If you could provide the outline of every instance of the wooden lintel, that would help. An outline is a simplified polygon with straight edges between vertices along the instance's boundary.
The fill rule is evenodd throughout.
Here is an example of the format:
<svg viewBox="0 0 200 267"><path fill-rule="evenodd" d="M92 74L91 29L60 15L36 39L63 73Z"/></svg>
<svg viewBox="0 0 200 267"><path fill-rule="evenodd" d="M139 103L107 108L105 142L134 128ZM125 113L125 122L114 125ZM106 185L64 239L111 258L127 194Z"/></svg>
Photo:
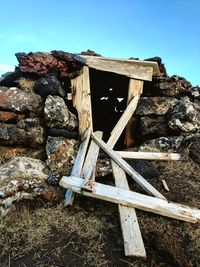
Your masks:
<svg viewBox="0 0 200 267"><path fill-rule="evenodd" d="M153 75L154 69L158 67L156 62L140 61L127 60L111 59L106 58L102 57L84 56L83 56L86 60L86 64L91 68L98 69L96 70L111 72L122 75L128 76L128 77L141 80L152 81L152 77Z"/></svg>

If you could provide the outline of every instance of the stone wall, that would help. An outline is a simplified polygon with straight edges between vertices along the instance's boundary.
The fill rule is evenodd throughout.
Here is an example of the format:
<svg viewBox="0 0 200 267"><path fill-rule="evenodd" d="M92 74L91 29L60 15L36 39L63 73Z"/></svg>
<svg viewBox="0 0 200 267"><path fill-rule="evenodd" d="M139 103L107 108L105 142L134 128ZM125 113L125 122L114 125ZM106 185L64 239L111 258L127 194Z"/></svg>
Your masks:
<svg viewBox="0 0 200 267"><path fill-rule="evenodd" d="M198 86L194 87L185 79L176 75L169 77L166 75L159 77L154 77L152 82L146 82L144 86L144 91L139 103L139 105L136 111L140 135L139 144L139 150L144 151L178 152L182 152L185 148L189 148L191 151L191 156L194 152L194 148L192 144L197 143L199 147L200 125L200 89Z"/></svg>

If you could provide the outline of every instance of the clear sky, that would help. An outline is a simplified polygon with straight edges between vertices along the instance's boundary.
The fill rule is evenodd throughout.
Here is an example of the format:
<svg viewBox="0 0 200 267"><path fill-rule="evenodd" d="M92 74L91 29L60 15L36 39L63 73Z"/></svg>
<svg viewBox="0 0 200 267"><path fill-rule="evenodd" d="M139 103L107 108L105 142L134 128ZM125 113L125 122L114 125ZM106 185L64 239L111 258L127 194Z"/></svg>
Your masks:
<svg viewBox="0 0 200 267"><path fill-rule="evenodd" d="M20 52L62 50L69 52L80 52L84 50L91 49L105 56L122 58L137 57L143 59L155 56L160 56L165 64L169 75L177 74L183 76L195 85L200 84L200 0L1 0L0 5L1 12L0 19L0 74L8 70L13 65L18 64L14 54Z"/></svg>

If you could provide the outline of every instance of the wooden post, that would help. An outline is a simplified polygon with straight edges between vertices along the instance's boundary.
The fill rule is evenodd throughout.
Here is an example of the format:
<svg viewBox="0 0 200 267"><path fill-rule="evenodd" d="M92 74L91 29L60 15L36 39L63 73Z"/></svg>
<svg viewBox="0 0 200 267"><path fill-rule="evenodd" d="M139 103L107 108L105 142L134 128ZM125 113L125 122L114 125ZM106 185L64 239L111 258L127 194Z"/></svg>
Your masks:
<svg viewBox="0 0 200 267"><path fill-rule="evenodd" d="M143 90L143 81L139 80L130 79L129 82L128 94L127 99L127 104L129 104L132 99L137 95L139 95L140 96ZM131 117L126 127L126 130L124 143L127 148L132 147L133 147L134 143L134 136L133 136L135 131L134 131L136 127L134 126L136 125L135 118Z"/></svg>
<svg viewBox="0 0 200 267"><path fill-rule="evenodd" d="M72 91L72 95L73 105L76 109L78 114L79 124L79 134L81 135L84 133L85 129L89 128L93 129L92 113L91 100L90 84L89 75L89 68L85 65L82 70L82 74L77 77L76 78L71 80Z"/></svg>

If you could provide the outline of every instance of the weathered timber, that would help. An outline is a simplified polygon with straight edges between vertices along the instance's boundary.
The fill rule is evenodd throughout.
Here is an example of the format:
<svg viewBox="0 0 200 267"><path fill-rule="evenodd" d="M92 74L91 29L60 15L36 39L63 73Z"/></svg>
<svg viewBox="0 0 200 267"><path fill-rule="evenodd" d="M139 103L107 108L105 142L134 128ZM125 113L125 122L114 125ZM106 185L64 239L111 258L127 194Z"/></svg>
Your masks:
<svg viewBox="0 0 200 267"><path fill-rule="evenodd" d="M124 245L125 255L128 256L133 256L146 257L146 253L141 233L140 229L135 210L134 208L124 206L120 204L118 205L122 232L124 241ZM124 189L129 190L129 186L127 180L126 175L122 168L121 168L113 161L111 161L112 166L113 174L115 181L116 187Z"/></svg>
<svg viewBox="0 0 200 267"><path fill-rule="evenodd" d="M182 156L181 154L177 153L171 153L153 152L141 152L123 151L114 151L117 152L120 157L127 159L135 159L152 160L181 160Z"/></svg>
<svg viewBox="0 0 200 267"><path fill-rule="evenodd" d="M162 182L164 189L169 192L169 188L165 180L163 178Z"/></svg>
<svg viewBox="0 0 200 267"><path fill-rule="evenodd" d="M156 62L152 62L133 60L128 60L112 58L99 57L87 56L83 56L86 60L86 64L91 68L97 69L98 70L112 72L119 74L128 76L128 77L137 79L142 80L146 80L151 81L153 75L160 75L160 71L157 63Z"/></svg>
<svg viewBox="0 0 200 267"><path fill-rule="evenodd" d="M126 109L115 126L111 133L111 135L107 143L108 146L113 147L116 142L120 136L129 120L133 114L137 107L137 104L139 100L139 95L136 95L131 101Z"/></svg>
<svg viewBox="0 0 200 267"><path fill-rule="evenodd" d="M72 95L73 105L76 109L78 113L79 125L79 132L81 136L85 130L85 129L89 128L93 129L92 115L91 98L90 89L89 72L89 68L85 65L82 70L82 73L76 78L71 80L72 90Z"/></svg>
<svg viewBox="0 0 200 267"><path fill-rule="evenodd" d="M95 173L96 165L100 147L92 140L90 145L88 151L85 161L82 171L81 175L84 179L84 184L83 182L82 189L84 190L93 191L91 192L95 191ZM95 134L101 139L103 135L103 132L99 131L95 132Z"/></svg>
<svg viewBox="0 0 200 267"><path fill-rule="evenodd" d="M129 81L128 95L127 98L127 106L133 98L137 95L141 96L143 89L143 81L131 79ZM134 134L135 136L134 127L135 123L134 122L135 118L131 117L129 121L126 126L125 138L124 143L127 148L132 147L133 147L134 143Z"/></svg>
<svg viewBox="0 0 200 267"><path fill-rule="evenodd" d="M70 177L64 176L60 181L60 186L66 188L71 187L74 192L87 196L108 201L114 203L132 207L146 211L155 213L164 216L181 220L188 222L196 223L196 222L200 221L200 210L183 205L167 201L167 200L157 198L145 195L127 190L107 185L101 184L96 182L96 192L81 191L81 187L83 182L83 179L76 177Z"/></svg>
<svg viewBox="0 0 200 267"><path fill-rule="evenodd" d="M95 136L94 132L91 136L94 141L113 159L120 167L124 169L125 172L130 175L130 177L134 179L147 193L151 194L156 197L163 199L165 199L165 197L156 189L149 183L138 173L125 161L115 152L111 149L109 147L103 140L101 140Z"/></svg>
<svg viewBox="0 0 200 267"><path fill-rule="evenodd" d="M76 158L71 174L72 176L76 176L80 177L86 153L90 138L91 133L91 129L89 127L84 133L83 135L81 144L80 144L78 152ZM72 205L73 203L74 198L74 194L71 188L68 188L65 195L64 204L65 206Z"/></svg>

